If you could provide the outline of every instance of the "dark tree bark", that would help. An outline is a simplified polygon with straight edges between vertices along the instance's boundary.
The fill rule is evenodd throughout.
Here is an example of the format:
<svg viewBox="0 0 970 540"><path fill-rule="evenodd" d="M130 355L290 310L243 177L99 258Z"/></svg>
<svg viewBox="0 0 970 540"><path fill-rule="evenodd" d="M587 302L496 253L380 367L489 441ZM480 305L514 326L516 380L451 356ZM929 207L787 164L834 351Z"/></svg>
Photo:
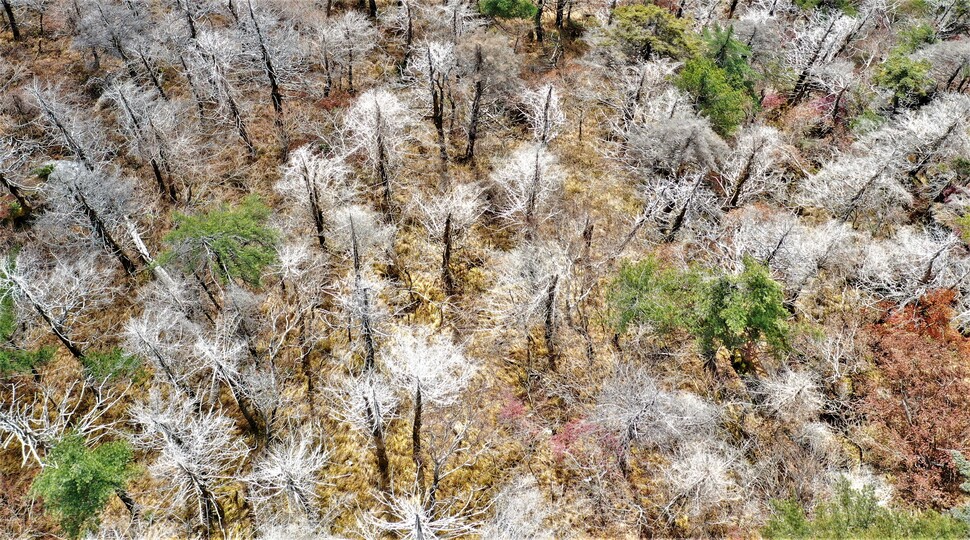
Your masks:
<svg viewBox="0 0 970 540"><path fill-rule="evenodd" d="M9 0L2 0L3 7L7 17L9 25L11 29L14 40L17 41L21 40L21 34L13 12L12 6Z"/></svg>
<svg viewBox="0 0 970 540"><path fill-rule="evenodd" d="M554 372L557 368L558 354L558 350L555 338L555 315L556 299L559 277L559 275L555 275L550 283L546 293L545 308L544 340L545 342L549 369Z"/></svg>
<svg viewBox="0 0 970 540"><path fill-rule="evenodd" d="M375 368L375 349L370 315L369 296L362 283L361 261L360 260L358 242L354 225L352 218L350 222L352 243L352 251L355 285L355 290L360 296L362 304L361 309L361 317L362 335L365 345L365 364L364 369L366 373L371 373Z"/></svg>
<svg viewBox="0 0 970 540"><path fill-rule="evenodd" d="M427 52L428 70L428 82L432 103L432 119L435 129L437 139L439 155L439 189L443 191L447 191L447 164L448 160L447 147L444 126L444 82L440 74L434 69L432 61L430 47Z"/></svg>
<svg viewBox="0 0 970 540"><path fill-rule="evenodd" d="M475 55L475 67L474 76L475 80L474 89L474 94L468 124L466 149L463 157L463 161L470 161L474 159L474 151L478 133L478 127L481 111L481 103L484 92L485 80L482 71L483 60L481 46L476 44Z"/></svg>
<svg viewBox="0 0 970 540"><path fill-rule="evenodd" d="M381 424L379 412L373 408L376 404L376 399L372 399L370 395L367 397L368 403L366 409L367 420L371 425L371 434L375 448L375 454L377 462L379 477L379 489L385 494L390 493L390 477L389 464L383 428Z"/></svg>
<svg viewBox="0 0 970 540"><path fill-rule="evenodd" d="M423 490L424 482L424 461L421 455L421 444L422 412L423 406L421 388L418 383L414 399L414 410L412 430L412 456L416 469L416 482L418 490Z"/></svg>
<svg viewBox="0 0 970 540"><path fill-rule="evenodd" d="M28 215L33 211L33 208L19 187L14 184L7 179L6 176L0 173L0 185L3 185L11 194L14 197L24 213Z"/></svg>
<svg viewBox="0 0 970 540"><path fill-rule="evenodd" d="M534 18L534 28L533 32L535 41L539 43L543 42L544 38L544 31L542 25L542 19L545 0L538 0L536 5L537 9Z"/></svg>
<svg viewBox="0 0 970 540"><path fill-rule="evenodd" d="M451 263L453 244L452 215L450 212L446 218L443 236L443 242L444 246L443 251L441 273L442 271L442 280L446 296L452 296L455 292L455 287L454 278L451 269Z"/></svg>
<svg viewBox="0 0 970 540"><path fill-rule="evenodd" d="M283 97L277 73L266 45L262 30L255 15L251 0L248 3L249 13L256 35L265 72L270 83L271 99L274 112L274 124L277 130L280 142L280 150L281 160L285 160L289 149L289 142L284 120Z"/></svg>

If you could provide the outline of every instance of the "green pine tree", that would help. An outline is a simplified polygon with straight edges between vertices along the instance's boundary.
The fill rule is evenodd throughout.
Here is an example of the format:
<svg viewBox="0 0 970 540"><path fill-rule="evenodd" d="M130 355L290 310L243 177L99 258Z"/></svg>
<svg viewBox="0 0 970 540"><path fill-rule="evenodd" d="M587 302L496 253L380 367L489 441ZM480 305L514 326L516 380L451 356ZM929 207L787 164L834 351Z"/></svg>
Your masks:
<svg viewBox="0 0 970 540"><path fill-rule="evenodd" d="M224 206L197 216L175 214L175 228L164 239L172 248L159 257L159 264L178 264L190 272L209 271L224 283L237 278L253 286L259 286L264 269L278 260L275 248L278 241L278 233L266 224L271 210L256 196L248 196L239 206L232 208Z"/></svg>
<svg viewBox="0 0 970 540"><path fill-rule="evenodd" d="M77 538L97 528L100 514L112 495L124 489L127 482L136 472L132 464L133 454L127 442L114 442L103 444L93 449L89 448L81 435L72 434L66 436L51 448L47 455L45 467L35 480L31 488L33 494L43 499L45 510L57 518L63 530L72 538Z"/></svg>

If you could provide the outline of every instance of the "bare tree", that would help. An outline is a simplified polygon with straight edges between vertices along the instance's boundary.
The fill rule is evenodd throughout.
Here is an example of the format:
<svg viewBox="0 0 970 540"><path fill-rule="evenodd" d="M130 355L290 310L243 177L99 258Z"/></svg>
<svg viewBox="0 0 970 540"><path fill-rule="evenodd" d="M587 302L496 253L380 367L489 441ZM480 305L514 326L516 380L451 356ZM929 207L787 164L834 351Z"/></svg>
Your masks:
<svg viewBox="0 0 970 540"><path fill-rule="evenodd" d="M21 37L20 29L15 17L12 0L2 0L2 3L7 20L12 32L12 35L15 41L19 41Z"/></svg>
<svg viewBox="0 0 970 540"><path fill-rule="evenodd" d="M903 305L917 300L930 291L956 287L963 283L970 270L970 260L960 246L960 241L951 231L928 229L909 226L900 229L894 237L866 242L862 265L856 271L855 278L859 287L879 298L890 300Z"/></svg>
<svg viewBox="0 0 970 540"><path fill-rule="evenodd" d="M25 165L29 162L30 149L28 144L19 142L12 139L0 139L0 183L15 199L23 212L29 215L33 210L33 204L28 200L29 192L35 190L15 179Z"/></svg>
<svg viewBox="0 0 970 540"><path fill-rule="evenodd" d="M763 396L762 406L771 414L789 426L799 426L817 419L825 404L824 398L814 376L808 372L789 370L785 370L775 376L760 381L759 393Z"/></svg>
<svg viewBox="0 0 970 540"><path fill-rule="evenodd" d="M412 444L412 458L415 464L417 489L423 493L425 482L425 461L422 452L422 416L425 405L444 407L454 402L475 373L475 366L465 356L461 347L454 344L448 336L440 334L433 335L427 327L399 328L391 334L390 342L382 351L383 365L390 374L392 384L405 391L412 401L413 414L411 440Z"/></svg>
<svg viewBox="0 0 970 540"><path fill-rule="evenodd" d="M818 67L830 62L843 53L852 41L861 37L862 33L875 14L873 9L865 9L857 18L834 11L821 10L815 12L796 30L794 39L788 44L786 61L795 76L791 102L798 103L805 97L810 88L811 76Z"/></svg>
<svg viewBox="0 0 970 540"><path fill-rule="evenodd" d="M48 210L42 218L50 233L62 238L64 232L87 231L84 241L93 243L118 260L123 269L130 275L136 274L140 265L150 264L150 256L134 222L128 216L137 210L137 203L134 197L133 183L104 169L89 169L77 162L57 162L53 168L43 189L47 197ZM136 258L131 257L126 248L129 244L135 248Z"/></svg>
<svg viewBox="0 0 970 540"><path fill-rule="evenodd" d="M739 457L732 448L715 446L706 448L701 444L678 452L670 467L665 471L669 488L667 496L668 501L663 510L670 520L681 513L709 524L726 522L731 509L729 505L744 499L743 489L736 480L739 467Z"/></svg>
<svg viewBox="0 0 970 540"><path fill-rule="evenodd" d="M520 147L513 153L502 167L496 169L491 178L492 182L501 190L502 198L499 204L499 214L512 224L523 227L525 240L535 239L539 225L551 217L556 209L555 204L564 184L564 173L558 165L556 157L541 145Z"/></svg>
<svg viewBox="0 0 970 540"><path fill-rule="evenodd" d="M481 529L482 538L516 538L526 540L545 540L555 538L554 534L544 523L552 514L550 503L540 490L535 479L529 476L522 476L512 480L493 499L493 516L485 522Z"/></svg>
<svg viewBox="0 0 970 540"><path fill-rule="evenodd" d="M327 236L333 226L332 214L336 208L352 200L355 195L354 186L347 180L351 170L340 157L329 157L321 156L313 152L310 146L303 146L293 152L288 163L284 168L282 177L275 186L276 191L303 209L304 215L299 216L299 222L311 222L317 243L321 249L327 249Z"/></svg>
<svg viewBox="0 0 970 540"><path fill-rule="evenodd" d="M720 414L716 406L689 392L664 390L644 368L622 363L605 383L598 398L595 416L597 422L616 436L620 442L620 468L626 476L630 474L630 466L627 461L627 453L632 445L643 445L665 451L670 451L679 447L689 447L691 442L709 439L716 433Z"/></svg>
<svg viewBox="0 0 970 540"><path fill-rule="evenodd" d="M68 261L27 248L20 251L16 257L6 259L0 267L0 278L9 294L13 294L21 317L39 317L66 349L77 359L84 357L83 342L74 336L74 329L91 312L109 301L113 288L109 273L95 252Z"/></svg>
<svg viewBox="0 0 970 540"><path fill-rule="evenodd" d="M389 516L384 520L367 516L368 523L379 531L394 535L407 540L415 540L433 538L444 539L463 538L476 533L479 525L467 516L444 514L444 508L433 508L424 503L419 495L402 494L388 497L386 501Z"/></svg>
<svg viewBox="0 0 970 540"><path fill-rule="evenodd" d="M402 145L405 139L405 130L409 123L409 114L403 103L392 93L383 89L372 89L362 94L348 111L345 122L357 149L365 156L368 165L376 176L382 192L384 212L390 211L391 205L392 184L395 176L394 172L401 159Z"/></svg>
<svg viewBox="0 0 970 540"><path fill-rule="evenodd" d="M496 265L499 273L493 293L493 309L506 336L518 331L526 341L527 359L525 369L527 376L531 376L533 368L531 345L532 341L531 332L535 326L542 325L548 368L554 371L557 367L558 349L556 340L564 295L560 292L567 287L571 271L571 262L560 245L548 243L527 243L499 257Z"/></svg>
<svg viewBox="0 0 970 540"><path fill-rule="evenodd" d="M323 65L324 74L326 78L324 93L328 96L336 79L338 84L346 77L348 93L355 94L355 69L359 70L360 65L374 48L377 38L376 30L370 21L358 11L349 10L339 17L328 19L317 29L316 42Z"/></svg>
<svg viewBox="0 0 970 540"><path fill-rule="evenodd" d="M184 110L177 102L160 100L133 82L115 83L107 89L105 96L114 102L122 131L128 139L132 152L149 165L161 196L172 202L178 202L181 188L176 178L186 171L185 160L189 158L193 142L184 122Z"/></svg>
<svg viewBox="0 0 970 540"><path fill-rule="evenodd" d="M283 26L283 21L271 16L267 11L254 6L252 0L246 0L245 17L240 18L240 27L251 47L257 51L261 70L270 87L270 97L274 113L274 123L279 138L281 158L285 159L289 150L289 137L284 120L284 87L298 72L302 54L300 45L297 41L297 35L291 28Z"/></svg>
<svg viewBox="0 0 970 540"><path fill-rule="evenodd" d="M459 249L462 240L484 211L481 188L473 184L461 184L455 186L447 194L431 197L428 201L420 200L415 202L419 206L423 224L433 238L440 239L442 246L441 278L446 295L453 296L456 292L456 286L452 268L452 256Z"/></svg>
<svg viewBox="0 0 970 540"><path fill-rule="evenodd" d="M106 157L107 151L107 144L104 138L105 131L98 121L96 116L82 113L83 109L66 96L56 87L42 85L36 78L27 90L40 112L40 121L50 142L63 148L75 157L90 172L99 167Z"/></svg>
<svg viewBox="0 0 970 540"><path fill-rule="evenodd" d="M214 101L218 106L216 112L221 117L226 117L232 123L252 159L256 157L256 149L243 116L243 104L238 97L239 89L237 83L233 80L241 61L241 54L238 41L226 33L215 30L201 30L190 51L192 63L187 66L193 80L200 83L196 86L205 92L205 98Z"/></svg>
<svg viewBox="0 0 970 540"><path fill-rule="evenodd" d="M559 93L553 85L547 84L537 89L525 91L522 96L533 131L534 140L539 143L545 145L558 136L566 120L565 115L560 103Z"/></svg>
<svg viewBox="0 0 970 540"><path fill-rule="evenodd" d="M374 372L366 372L360 376L351 376L339 381L337 386L330 391L336 402L336 409L342 420L369 436L374 447L377 469L379 477L378 488L383 493L391 493L391 473L385 434L388 422L393 418L399 402L396 394L384 376Z"/></svg>
<svg viewBox="0 0 970 540"><path fill-rule="evenodd" d="M134 438L135 443L144 448L159 452L149 469L152 476L167 484L171 490L171 498L167 500L177 505L195 505L198 525L207 537L215 526L224 531L224 509L217 496L218 490L235 479L232 471L250 451L234 433L234 421L218 412L211 411L199 413L194 403L182 399L164 398L157 389L153 389L146 403L136 405L132 411L132 417L141 430Z"/></svg>
<svg viewBox="0 0 970 540"><path fill-rule="evenodd" d="M504 104L506 94L510 94L517 85L518 81L517 73L511 68L515 65L514 54L506 40L501 39L495 35L478 33L475 38L462 41L457 49L459 69L459 81L468 85L461 92L465 96L467 113L465 125L466 139L463 161L469 161L475 158L475 149L480 133L489 117L489 112L500 109Z"/></svg>
<svg viewBox="0 0 970 540"><path fill-rule="evenodd" d="M704 173L720 169L723 157L729 154L729 149L721 139L714 133L706 119L693 117L683 118L679 117L653 121L632 126L628 134L625 149L625 156L630 164L641 169L669 174L681 174L687 171Z"/></svg>
<svg viewBox="0 0 970 540"><path fill-rule="evenodd" d="M781 144L779 133L774 128L763 126L752 126L744 129L738 137L735 148L724 167L724 175L725 209L736 208L743 203L762 194L770 193L777 181L777 165L781 157Z"/></svg>
<svg viewBox="0 0 970 540"><path fill-rule="evenodd" d="M128 388L115 388L106 380L89 387L79 381L72 381L64 388L44 384L32 397L23 386L13 384L1 390L8 391L7 399L0 401L0 447L5 448L15 441L19 444L22 456L22 465L32 458L41 466L46 466L41 455L68 431L84 436L90 441L97 441L116 427L122 420L110 418L117 411L112 411L123 399Z"/></svg>
<svg viewBox="0 0 970 540"><path fill-rule="evenodd" d="M253 433L260 434L265 432L257 420L256 412L252 410L252 402L244 371L248 367L243 364L247 347L245 342L236 338L240 322L238 318L226 313L217 321L214 336L200 336L194 347L194 354L200 363L200 367L209 374L209 394L217 397L219 385L225 385Z"/></svg>
<svg viewBox="0 0 970 540"><path fill-rule="evenodd" d="M253 502L258 506L263 505L273 514L284 516L284 521L294 523L306 522L312 525L318 521L318 497L316 493L319 473L329 464L330 454L307 429L298 429L271 445L264 454L255 460L253 470L247 479L252 495Z"/></svg>
<svg viewBox="0 0 970 540"><path fill-rule="evenodd" d="M198 369L194 362L186 361L189 357L200 330L197 325L188 320L183 314L165 305L153 305L143 310L140 315L132 318L125 324L124 332L127 349L147 360L157 374L161 374L165 381L190 399L196 400L196 393L189 381Z"/></svg>
<svg viewBox="0 0 970 540"><path fill-rule="evenodd" d="M451 95L457 60L452 43L431 41L418 48L417 52L412 58L408 71L415 84L424 87L423 100L430 105L430 116L435 129L439 158L439 190L447 190L448 186L447 164L449 159L445 127L445 119L446 101L455 99Z"/></svg>

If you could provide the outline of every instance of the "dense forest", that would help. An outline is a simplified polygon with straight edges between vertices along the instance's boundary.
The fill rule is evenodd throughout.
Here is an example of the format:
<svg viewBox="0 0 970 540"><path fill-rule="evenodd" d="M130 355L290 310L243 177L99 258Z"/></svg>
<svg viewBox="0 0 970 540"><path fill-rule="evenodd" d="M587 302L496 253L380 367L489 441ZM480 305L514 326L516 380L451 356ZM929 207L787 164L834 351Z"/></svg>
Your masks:
<svg viewBox="0 0 970 540"><path fill-rule="evenodd" d="M568 538L962 538L970 536L970 13L968 0L251 0L0 0L0 538L531 539Z"/></svg>

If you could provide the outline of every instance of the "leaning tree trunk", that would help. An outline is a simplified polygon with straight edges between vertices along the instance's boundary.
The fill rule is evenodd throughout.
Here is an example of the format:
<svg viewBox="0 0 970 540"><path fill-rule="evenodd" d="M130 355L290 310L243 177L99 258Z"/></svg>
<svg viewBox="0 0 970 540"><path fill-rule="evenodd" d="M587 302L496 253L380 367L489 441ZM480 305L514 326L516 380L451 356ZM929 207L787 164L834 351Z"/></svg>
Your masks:
<svg viewBox="0 0 970 540"><path fill-rule="evenodd" d="M475 79L474 90L474 94L471 107L467 132L467 141L465 153L463 157L463 161L470 161L474 159L474 150L478 132L478 127L481 110L481 103L484 91L485 82L482 73L482 53L480 45L476 45L475 54L475 68L474 75Z"/></svg>
<svg viewBox="0 0 970 540"><path fill-rule="evenodd" d="M365 373L372 373L375 368L375 350L371 320L370 312L369 297L366 290L363 286L362 281L361 263L359 253L359 246L353 221L351 218L350 225L351 229L352 253L354 270L355 290L360 296L362 304L360 308L361 313L360 317L361 319L362 335L365 345Z"/></svg>
<svg viewBox="0 0 970 540"><path fill-rule="evenodd" d="M377 402L368 395L365 411L366 419L371 424L371 434L375 449L375 453L379 476L379 489L386 494L390 493L390 479L389 462L383 428L381 423L379 411L373 409Z"/></svg>
<svg viewBox="0 0 970 540"><path fill-rule="evenodd" d="M12 6L9 0L2 0L3 7L5 12L15 41L19 41L21 38L21 34L13 12Z"/></svg>
<svg viewBox="0 0 970 540"><path fill-rule="evenodd" d="M0 185L3 185L11 194L14 197L24 214L30 214L33 209L20 189L17 185L9 181L6 176L0 173Z"/></svg>
<svg viewBox="0 0 970 540"><path fill-rule="evenodd" d="M289 139L285 128L283 102L283 97L277 74L256 17L250 0L248 4L250 17L254 26L264 68L270 83L271 99L274 112L274 124L278 133L280 144L280 152L281 160L285 160L289 149Z"/></svg>

